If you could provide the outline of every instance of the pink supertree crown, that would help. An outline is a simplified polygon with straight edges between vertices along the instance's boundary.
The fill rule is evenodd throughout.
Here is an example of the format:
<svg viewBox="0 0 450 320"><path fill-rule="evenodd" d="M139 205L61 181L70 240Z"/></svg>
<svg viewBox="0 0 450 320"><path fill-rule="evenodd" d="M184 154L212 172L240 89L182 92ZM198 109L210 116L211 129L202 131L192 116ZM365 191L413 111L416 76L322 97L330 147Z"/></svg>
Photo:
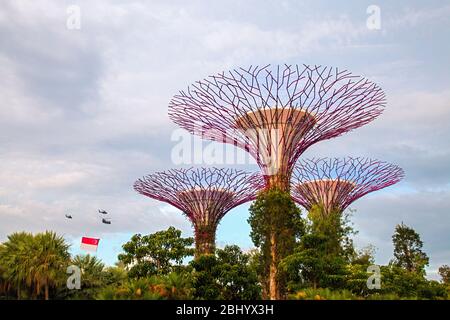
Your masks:
<svg viewBox="0 0 450 320"><path fill-rule="evenodd" d="M191 168L187 169L174 169L163 172L159 172L148 175L136 181L133 188L138 192L148 197L168 203L179 209L190 219L194 226L216 226L220 220L228 211L237 206L244 203L255 199L258 191L264 187L264 181L262 176L258 173L249 173L234 169L202 168L196 169Z"/></svg>
<svg viewBox="0 0 450 320"><path fill-rule="evenodd" d="M251 153L267 176L275 173L267 170L281 170L289 176L292 168L301 154L310 146L319 141L332 138L369 123L383 112L385 104L385 96L381 88L363 77L353 75L348 71L330 67L301 65L268 66L241 68L217 74L196 82L172 98L169 105L169 116L176 124L194 134L207 139L233 144ZM257 132L249 133L252 129Z"/></svg>
<svg viewBox="0 0 450 320"><path fill-rule="evenodd" d="M291 189L294 200L304 207L309 210L315 205L323 205L326 210L335 210L344 211L352 202L369 193L392 185L400 181L404 176L404 171L396 165L385 162L372 159L347 157L342 159L331 159L327 158L319 159L301 160L295 167L291 184Z"/></svg>

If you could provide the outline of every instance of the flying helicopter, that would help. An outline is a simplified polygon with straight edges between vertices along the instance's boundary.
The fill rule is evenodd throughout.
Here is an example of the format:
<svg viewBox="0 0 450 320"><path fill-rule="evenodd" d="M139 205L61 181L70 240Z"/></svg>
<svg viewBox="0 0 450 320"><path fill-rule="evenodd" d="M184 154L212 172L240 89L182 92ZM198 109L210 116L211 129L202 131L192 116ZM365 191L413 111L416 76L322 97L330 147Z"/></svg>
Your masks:
<svg viewBox="0 0 450 320"><path fill-rule="evenodd" d="M102 223L107 224L111 224L111 221L108 219L103 218L102 221Z"/></svg>
<svg viewBox="0 0 450 320"><path fill-rule="evenodd" d="M100 210L99 208L98 212L102 214L108 214L108 212L104 210Z"/></svg>
<svg viewBox="0 0 450 320"><path fill-rule="evenodd" d="M65 214L65 217L68 219L72 219L72 215L68 214Z"/></svg>

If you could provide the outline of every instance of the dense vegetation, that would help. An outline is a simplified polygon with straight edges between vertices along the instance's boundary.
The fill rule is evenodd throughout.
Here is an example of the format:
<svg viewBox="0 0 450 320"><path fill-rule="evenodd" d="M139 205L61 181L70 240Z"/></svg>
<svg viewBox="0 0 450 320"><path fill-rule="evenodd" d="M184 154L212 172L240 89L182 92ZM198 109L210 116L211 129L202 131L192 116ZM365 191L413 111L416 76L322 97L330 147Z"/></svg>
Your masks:
<svg viewBox="0 0 450 320"><path fill-rule="evenodd" d="M267 298L268 283L267 274L273 263L268 257L271 236L279 237L282 248L278 248L277 280L284 284L283 298L300 299L447 299L450 289L450 267L446 265L439 268L441 282L426 280L425 268L428 264L428 257L423 250L423 244L418 233L403 223L396 225L392 239L394 247L393 258L388 265L380 266L380 288L368 288L368 278L373 276L374 249L370 247L358 251L353 247L352 236L355 232L351 226L349 214L334 213L323 215L320 207L314 208L304 217L287 196L280 191L273 190L259 197L252 207L249 221L252 228L251 236L257 249L247 252L234 245L219 249L212 255L206 255L193 259L193 239L181 237L181 231L172 227L149 235L135 235L125 244L115 266L107 267L94 256L86 255L70 256L69 246L63 238L50 231L33 235L25 232L11 234L4 243L0 244L0 299L208 299L247 300ZM78 266L81 273L80 289L67 289L68 276L67 267L72 265ZM268 226L277 226L277 230L271 230Z"/></svg>

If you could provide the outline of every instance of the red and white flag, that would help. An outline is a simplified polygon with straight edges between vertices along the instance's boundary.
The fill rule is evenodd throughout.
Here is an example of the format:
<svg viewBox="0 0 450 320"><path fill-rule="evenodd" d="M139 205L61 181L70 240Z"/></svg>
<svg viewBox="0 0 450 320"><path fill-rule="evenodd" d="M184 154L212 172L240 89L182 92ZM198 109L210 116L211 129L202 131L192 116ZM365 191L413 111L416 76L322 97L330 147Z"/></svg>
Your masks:
<svg viewBox="0 0 450 320"><path fill-rule="evenodd" d="M80 248L87 251L95 251L96 253L100 239L86 237L82 237L81 241L81 245Z"/></svg>

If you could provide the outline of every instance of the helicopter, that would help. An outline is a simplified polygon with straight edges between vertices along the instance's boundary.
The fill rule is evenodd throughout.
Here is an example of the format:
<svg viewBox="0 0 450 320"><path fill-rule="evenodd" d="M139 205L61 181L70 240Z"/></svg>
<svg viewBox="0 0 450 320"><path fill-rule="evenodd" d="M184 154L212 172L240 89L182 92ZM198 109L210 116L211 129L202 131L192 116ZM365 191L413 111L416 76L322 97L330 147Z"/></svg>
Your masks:
<svg viewBox="0 0 450 320"><path fill-rule="evenodd" d="M107 224L111 224L111 221L107 219L103 218L102 221L102 223Z"/></svg>
<svg viewBox="0 0 450 320"><path fill-rule="evenodd" d="M108 212L104 210L100 210L99 208L98 212L102 214L108 214Z"/></svg>
<svg viewBox="0 0 450 320"><path fill-rule="evenodd" d="M64 216L68 219L72 219L72 215L68 214L67 214Z"/></svg>

